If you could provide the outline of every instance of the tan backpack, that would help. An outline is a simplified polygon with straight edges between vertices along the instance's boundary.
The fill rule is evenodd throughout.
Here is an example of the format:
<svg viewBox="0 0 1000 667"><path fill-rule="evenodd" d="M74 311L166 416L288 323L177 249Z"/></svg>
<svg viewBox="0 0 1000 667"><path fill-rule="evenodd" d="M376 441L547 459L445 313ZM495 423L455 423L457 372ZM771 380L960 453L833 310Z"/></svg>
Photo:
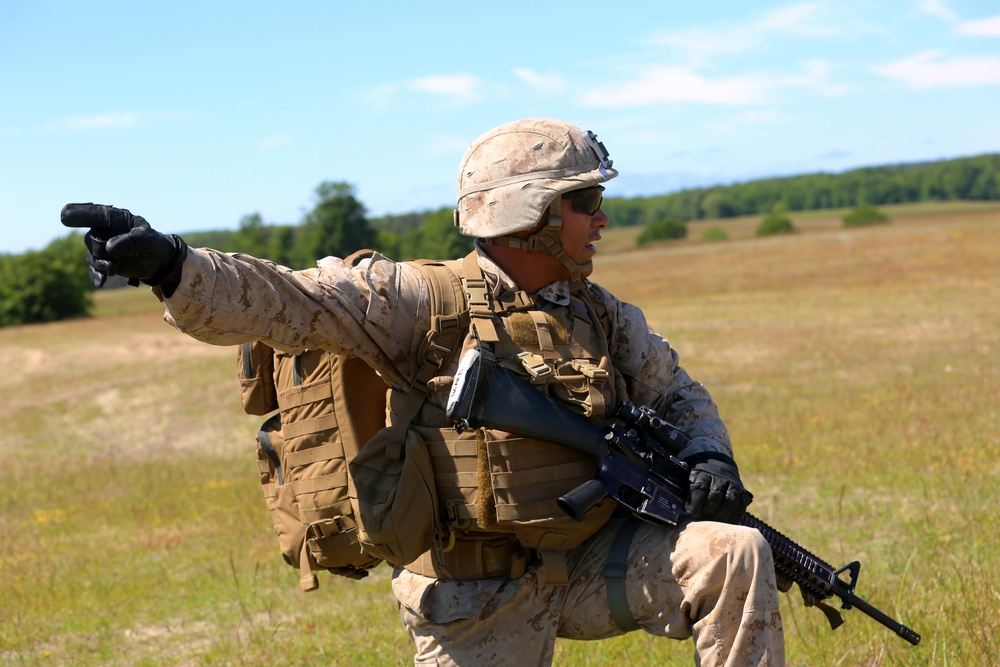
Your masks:
<svg viewBox="0 0 1000 667"><path fill-rule="evenodd" d="M261 342L242 344L237 357L243 407L250 414L264 415L279 410L264 422L257 437L258 465L264 498L273 520L283 558L289 565L299 568L301 590L312 591L320 585L314 572L325 570L359 580L384 558L396 564L429 548L434 538L433 521L407 521L407 517L435 517L437 500L426 454L406 446L406 432L412 415L392 429L386 427L387 385L366 363L354 357L312 349L297 355L277 352ZM428 380L447 364L469 328L464 296L458 276L440 262L412 262L423 272L431 291L431 330L422 351L423 363L410 392L415 408L422 404ZM356 473L364 477L360 501L352 478L356 469L349 465L363 449L362 466ZM365 515L367 531L362 529L358 516Z"/></svg>

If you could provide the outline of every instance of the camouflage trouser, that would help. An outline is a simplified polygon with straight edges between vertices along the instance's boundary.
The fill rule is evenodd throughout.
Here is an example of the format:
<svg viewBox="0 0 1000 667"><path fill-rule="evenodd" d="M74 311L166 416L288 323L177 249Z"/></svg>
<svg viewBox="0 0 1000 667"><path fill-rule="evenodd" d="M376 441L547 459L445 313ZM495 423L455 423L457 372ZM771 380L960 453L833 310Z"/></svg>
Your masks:
<svg viewBox="0 0 1000 667"><path fill-rule="evenodd" d="M643 524L633 538L627 560L626 588L630 611L642 628L651 634L681 639L694 637L696 664L704 666L784 665L784 642L770 547L756 530L712 522L693 522L680 529ZM466 581L434 580L397 567L393 579L393 590L399 601L403 623L416 645L415 665L527 667L552 664L555 638L600 639L622 634L609 613L603 568L619 522L613 521L568 555L569 586L545 586L540 583L537 563L518 579L490 579Z"/></svg>

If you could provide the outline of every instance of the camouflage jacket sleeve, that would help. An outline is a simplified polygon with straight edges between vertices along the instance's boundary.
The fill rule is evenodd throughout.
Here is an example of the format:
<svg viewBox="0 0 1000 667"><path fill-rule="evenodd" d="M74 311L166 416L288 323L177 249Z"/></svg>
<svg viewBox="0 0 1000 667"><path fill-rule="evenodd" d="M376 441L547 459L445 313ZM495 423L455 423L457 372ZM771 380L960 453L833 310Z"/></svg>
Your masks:
<svg viewBox="0 0 1000 667"><path fill-rule="evenodd" d="M679 363L679 355L666 338L650 329L641 310L635 306L621 301L599 286L594 285L596 297L607 309L611 322L610 348L614 365L625 377L632 403L650 406L662 417L681 429L692 438L692 449L716 451L733 456L732 446L728 432L708 391L702 384L692 379Z"/></svg>
<svg viewBox="0 0 1000 667"><path fill-rule="evenodd" d="M405 388L416 373L415 361L430 319L428 289L417 269L405 264L399 264L377 255L353 268L339 258L324 258L312 270L296 271L245 255L227 254L207 249L191 249L184 265L181 283L165 301L165 319L178 330L206 343L232 345L259 339L278 350L326 349L335 353L348 353L367 361L392 386Z"/></svg>

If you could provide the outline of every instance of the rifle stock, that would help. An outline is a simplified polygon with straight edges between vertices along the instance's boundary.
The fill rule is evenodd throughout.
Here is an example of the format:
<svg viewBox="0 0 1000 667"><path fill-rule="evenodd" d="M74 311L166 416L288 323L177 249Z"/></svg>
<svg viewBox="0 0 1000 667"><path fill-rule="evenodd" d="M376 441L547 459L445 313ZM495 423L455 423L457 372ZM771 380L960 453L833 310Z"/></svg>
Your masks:
<svg viewBox="0 0 1000 667"><path fill-rule="evenodd" d="M499 367L485 370L476 350L464 357L449 398L447 413L458 429L486 427L549 441L595 457L598 463L598 475L561 497L558 504L571 518L582 519L585 511L608 495L642 519L673 526L681 520L688 486L688 466L674 457L690 442L687 436L646 409L628 405L620 406L615 421L606 428L600 428ZM860 567L856 561L838 570L751 514L745 513L738 523L758 530L771 547L777 573L799 585L807 605L820 607L834 630L844 622L838 611L822 601L834 597L840 598L842 609L857 608L911 644L918 645L922 637L854 594ZM845 583L839 576L846 571L851 579Z"/></svg>

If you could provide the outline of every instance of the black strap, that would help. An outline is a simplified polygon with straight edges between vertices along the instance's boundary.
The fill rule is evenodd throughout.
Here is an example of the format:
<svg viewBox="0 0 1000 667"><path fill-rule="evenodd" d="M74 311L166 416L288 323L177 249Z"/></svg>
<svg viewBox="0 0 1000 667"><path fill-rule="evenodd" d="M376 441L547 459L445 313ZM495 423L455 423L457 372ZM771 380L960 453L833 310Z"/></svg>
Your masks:
<svg viewBox="0 0 1000 667"><path fill-rule="evenodd" d="M262 427L258 434L258 439L265 453L275 468L279 486L284 484L284 477L280 459L274 447L270 437L270 432Z"/></svg>
<svg viewBox="0 0 1000 667"><path fill-rule="evenodd" d="M641 627L630 611L627 595L626 584L626 574L629 548L634 535L642 522L638 518L630 517L619 528L613 540L603 572L606 583L606 587L609 609L615 623L624 633L636 630Z"/></svg>

